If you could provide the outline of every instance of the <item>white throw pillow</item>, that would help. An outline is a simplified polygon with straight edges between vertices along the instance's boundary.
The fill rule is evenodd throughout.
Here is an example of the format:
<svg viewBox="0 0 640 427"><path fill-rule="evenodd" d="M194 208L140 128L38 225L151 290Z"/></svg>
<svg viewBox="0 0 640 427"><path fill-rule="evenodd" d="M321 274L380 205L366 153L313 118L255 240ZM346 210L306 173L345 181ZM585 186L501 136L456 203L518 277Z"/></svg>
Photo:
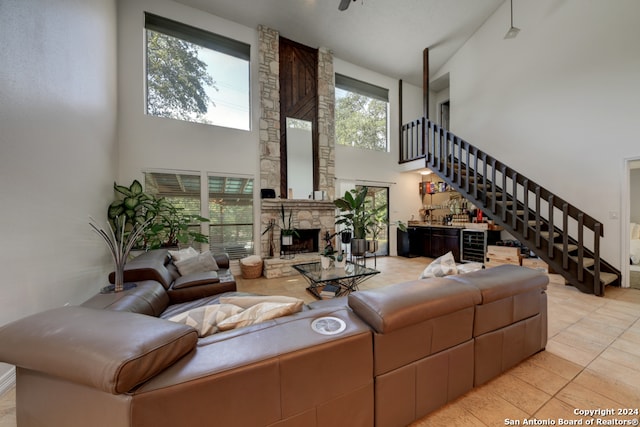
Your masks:
<svg viewBox="0 0 640 427"><path fill-rule="evenodd" d="M422 279L436 277L443 277L449 275L454 275L458 273L455 261L452 252L448 252L448 253L436 259L426 267L418 279Z"/></svg>
<svg viewBox="0 0 640 427"><path fill-rule="evenodd" d="M218 330L224 331L263 322L272 319L292 314L300 311L303 305L295 303L262 302L248 308L241 312L229 317L218 323Z"/></svg>
<svg viewBox="0 0 640 427"><path fill-rule="evenodd" d="M192 247L188 247L188 248L177 250L170 250L168 251L171 256L171 257L174 262L197 256L199 253Z"/></svg>
<svg viewBox="0 0 640 427"><path fill-rule="evenodd" d="M206 251L198 255L178 261L174 261L174 263L181 275L184 276L194 273L199 273L209 271L217 271L219 268L210 251Z"/></svg>
<svg viewBox="0 0 640 427"><path fill-rule="evenodd" d="M478 262L468 262L470 263L466 263L458 265L457 268L458 274L464 274L480 270L483 268L483 264Z"/></svg>
<svg viewBox="0 0 640 427"><path fill-rule="evenodd" d="M204 337L218 332L218 324L224 320L237 314L245 310L243 308L229 304L213 304L192 309L167 319L174 322L185 324L194 328L198 331L199 337Z"/></svg>
<svg viewBox="0 0 640 427"><path fill-rule="evenodd" d="M297 311L299 311L303 308L304 301L301 299L293 297L275 295L273 296L251 295L245 296L233 296L225 297L223 296L218 299L221 304L232 304L244 308L248 308L257 304L266 302L271 303L290 304L294 304Z"/></svg>

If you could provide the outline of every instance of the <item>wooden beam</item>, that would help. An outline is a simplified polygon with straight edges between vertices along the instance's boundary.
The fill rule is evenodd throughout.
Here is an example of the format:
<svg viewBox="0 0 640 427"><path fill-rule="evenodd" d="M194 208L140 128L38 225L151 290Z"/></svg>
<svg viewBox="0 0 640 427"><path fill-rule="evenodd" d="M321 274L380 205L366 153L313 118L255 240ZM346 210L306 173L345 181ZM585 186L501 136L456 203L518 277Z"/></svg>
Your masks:
<svg viewBox="0 0 640 427"><path fill-rule="evenodd" d="M399 146L402 147L403 131L402 133L403 121L403 82L401 78L399 81L399 105L398 109L399 113L398 134L398 138ZM403 158L403 152L401 148L399 151L399 162L402 162Z"/></svg>
<svg viewBox="0 0 640 427"><path fill-rule="evenodd" d="M423 110L423 114L425 118L429 119L429 48L425 48L423 52Z"/></svg>

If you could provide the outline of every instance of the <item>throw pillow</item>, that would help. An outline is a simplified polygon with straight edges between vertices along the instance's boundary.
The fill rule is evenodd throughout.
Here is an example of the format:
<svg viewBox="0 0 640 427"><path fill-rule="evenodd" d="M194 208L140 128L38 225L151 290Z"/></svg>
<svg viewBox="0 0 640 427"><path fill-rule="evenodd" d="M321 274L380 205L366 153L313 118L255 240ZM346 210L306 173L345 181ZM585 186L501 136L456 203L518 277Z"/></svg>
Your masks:
<svg viewBox="0 0 640 427"><path fill-rule="evenodd" d="M223 320L243 311L243 308L229 304L214 304L192 309L169 318L167 319L177 323L181 323L192 327L198 331L198 337L204 337L218 332L218 326Z"/></svg>
<svg viewBox="0 0 640 427"><path fill-rule="evenodd" d="M185 249L175 250L170 250L168 251L172 258L174 262L179 261L196 256L200 253L194 249L195 248L189 247Z"/></svg>
<svg viewBox="0 0 640 427"><path fill-rule="evenodd" d="M215 260L209 250L199 254L200 255L173 262L182 276L188 275L193 273L197 273L209 271L216 271L219 269Z"/></svg>
<svg viewBox="0 0 640 427"><path fill-rule="evenodd" d="M459 265L457 265L457 270L458 274L464 274L480 270L483 268L483 264L478 262L468 262L470 263L466 263Z"/></svg>
<svg viewBox="0 0 640 427"><path fill-rule="evenodd" d="M298 312L302 306L295 303L262 302L252 306L239 313L228 318L218 323L218 330L223 331L251 325Z"/></svg>
<svg viewBox="0 0 640 427"><path fill-rule="evenodd" d="M257 304L266 302L273 303L294 304L296 311L300 311L304 303L302 299L286 296L275 296L248 295L244 296L236 296L220 297L218 301L222 304L232 304L244 308L248 308Z"/></svg>
<svg viewBox="0 0 640 427"><path fill-rule="evenodd" d="M457 274L457 269L455 261L452 252L449 252L444 255L436 259L431 263L427 266L418 279L422 279L436 277L443 277L447 275L453 275Z"/></svg>

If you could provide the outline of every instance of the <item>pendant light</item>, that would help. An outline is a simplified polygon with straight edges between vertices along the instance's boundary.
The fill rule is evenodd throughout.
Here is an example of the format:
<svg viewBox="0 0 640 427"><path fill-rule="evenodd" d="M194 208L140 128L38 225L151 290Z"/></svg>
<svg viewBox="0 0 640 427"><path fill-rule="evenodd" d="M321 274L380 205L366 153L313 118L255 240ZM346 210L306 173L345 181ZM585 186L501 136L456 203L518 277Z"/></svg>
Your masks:
<svg viewBox="0 0 640 427"><path fill-rule="evenodd" d="M516 37L520 31L520 29L516 27L513 26L513 0L510 0L510 4L511 6L510 10L511 14L511 25L507 33L505 34L504 39L511 39Z"/></svg>

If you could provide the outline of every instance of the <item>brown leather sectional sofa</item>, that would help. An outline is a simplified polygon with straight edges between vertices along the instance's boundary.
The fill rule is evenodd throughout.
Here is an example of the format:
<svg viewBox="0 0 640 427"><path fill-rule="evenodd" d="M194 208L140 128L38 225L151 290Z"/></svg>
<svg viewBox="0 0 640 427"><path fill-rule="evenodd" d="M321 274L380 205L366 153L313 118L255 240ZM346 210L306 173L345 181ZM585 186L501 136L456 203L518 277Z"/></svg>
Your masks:
<svg viewBox="0 0 640 427"><path fill-rule="evenodd" d="M17 418L19 427L44 426L212 426L404 426L494 377L545 347L547 335L546 275L525 268L506 265L461 276L406 282L374 290L360 291L343 298L314 302L296 314L198 339L195 329L162 319L187 307L212 302L216 296L171 305L165 286L154 280L139 280L136 288L117 294L98 294L81 306L59 308L27 317L0 328L0 360L17 366ZM337 335L325 335L311 329L312 321L324 317L340 318L347 327Z"/></svg>

